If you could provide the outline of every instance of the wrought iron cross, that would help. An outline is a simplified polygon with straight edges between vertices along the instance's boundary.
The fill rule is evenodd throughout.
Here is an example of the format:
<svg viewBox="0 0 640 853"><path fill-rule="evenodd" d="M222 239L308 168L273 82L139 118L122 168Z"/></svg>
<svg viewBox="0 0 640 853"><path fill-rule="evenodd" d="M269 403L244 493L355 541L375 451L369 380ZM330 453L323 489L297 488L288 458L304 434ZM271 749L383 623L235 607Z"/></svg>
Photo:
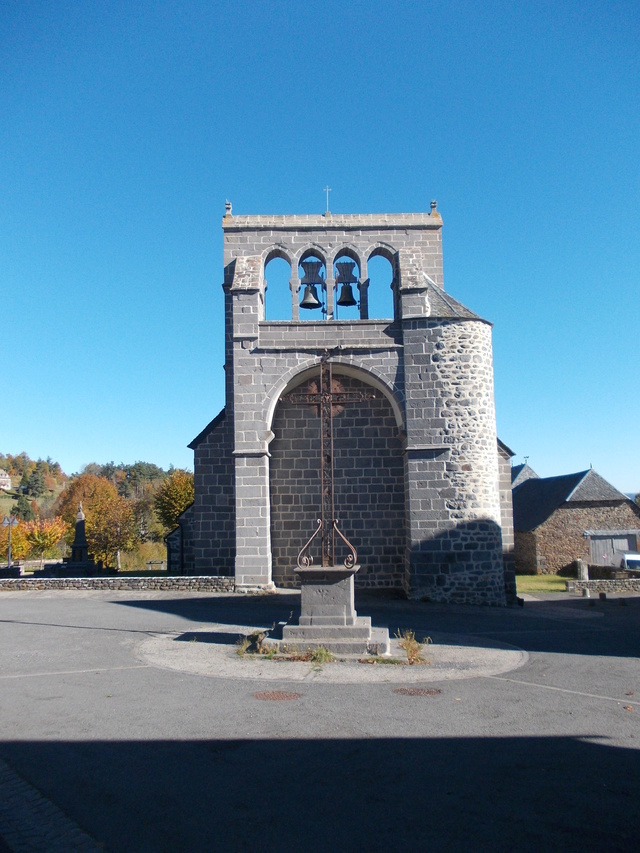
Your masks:
<svg viewBox="0 0 640 853"><path fill-rule="evenodd" d="M338 528L338 520L335 516L334 492L333 439L333 421L334 409L345 404L375 398L375 394L366 392L348 392L341 390L333 391L332 367L329 358L329 352L325 350L320 363L320 378L318 391L291 392L281 397L282 401L296 404L317 405L320 414L321 492L320 517L317 528L298 554L297 562L299 567L309 567L313 561L309 549L314 539L320 534L321 540L322 567L335 566L335 533L339 536L349 549L349 554L343 564L348 568L352 568L357 560L357 551Z"/></svg>

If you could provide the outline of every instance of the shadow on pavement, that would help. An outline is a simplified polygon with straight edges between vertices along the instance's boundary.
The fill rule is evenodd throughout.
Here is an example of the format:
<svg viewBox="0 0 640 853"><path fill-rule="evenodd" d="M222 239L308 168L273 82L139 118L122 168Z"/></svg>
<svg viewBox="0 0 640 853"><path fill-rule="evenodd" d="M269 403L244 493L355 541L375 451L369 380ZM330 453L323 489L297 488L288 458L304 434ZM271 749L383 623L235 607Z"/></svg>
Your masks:
<svg viewBox="0 0 640 853"><path fill-rule="evenodd" d="M240 633L204 631L195 631L191 632L186 632L176 637L174 641L181 642L191 642L206 643L224 645L235 645L244 635Z"/></svg>
<svg viewBox="0 0 640 853"><path fill-rule="evenodd" d="M151 851L306 851L507 851L625 851L638 850L640 774L637 750L616 748L571 737L471 738L452 739L236 740L85 742L13 742L0 745L2 758L109 851ZM255 705L257 721L282 712L284 706L250 699ZM417 715L424 698L398 697L398 702L414 702ZM288 703L288 711L302 710L301 703Z"/></svg>
<svg viewBox="0 0 640 853"><path fill-rule="evenodd" d="M507 608L447 605L383 598L361 592L356 594L356 605L359 615L371 616L374 625L388 628L391 636L406 628L414 630L418 636L431 636L449 644L468 645L470 635L477 639L472 643L494 647L507 643L531 652L541 652L624 657L640 656L640 597L625 599L591 600L558 598L526 602L524 607ZM163 597L144 599L116 599L113 604L169 613L194 622L265 627L297 617L300 605L299 593L292 592L260 596L231 595L188 597Z"/></svg>

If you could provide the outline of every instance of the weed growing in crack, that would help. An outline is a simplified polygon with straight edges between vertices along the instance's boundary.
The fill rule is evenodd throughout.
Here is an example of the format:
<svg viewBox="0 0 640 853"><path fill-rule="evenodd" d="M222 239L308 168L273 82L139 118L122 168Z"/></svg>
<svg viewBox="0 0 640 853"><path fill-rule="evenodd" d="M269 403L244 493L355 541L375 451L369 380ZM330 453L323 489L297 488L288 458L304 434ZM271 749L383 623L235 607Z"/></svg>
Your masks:
<svg viewBox="0 0 640 853"><path fill-rule="evenodd" d="M424 659L421 654L424 648L432 641L430 637L425 637L421 642L416 639L414 630L409 629L405 629L402 631L398 630L395 635L399 642L400 647L403 648L407 656L407 660L410 665L430 663L430 661Z"/></svg>

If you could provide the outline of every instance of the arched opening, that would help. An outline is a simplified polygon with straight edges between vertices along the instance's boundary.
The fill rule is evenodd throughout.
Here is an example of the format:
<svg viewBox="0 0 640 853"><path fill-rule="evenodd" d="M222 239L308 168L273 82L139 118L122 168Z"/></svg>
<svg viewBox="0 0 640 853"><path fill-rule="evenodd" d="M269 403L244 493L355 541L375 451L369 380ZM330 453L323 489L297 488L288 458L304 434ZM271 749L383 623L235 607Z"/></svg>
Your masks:
<svg viewBox="0 0 640 853"><path fill-rule="evenodd" d="M394 271L391 261L387 255L375 249L367 263L367 271L369 280L368 299L369 319L393 319L395 315L394 305L395 301L395 292Z"/></svg>
<svg viewBox="0 0 640 853"><path fill-rule="evenodd" d="M299 274L300 286L298 295L299 305L299 320L316 321L326 318L326 268L324 260L317 254L310 250L303 254L299 262Z"/></svg>
<svg viewBox="0 0 640 853"><path fill-rule="evenodd" d="M290 321L292 317L292 299L290 287L291 269L290 263L283 256L274 256L266 263L264 272L265 288L265 319L273 321L280 320Z"/></svg>
<svg viewBox="0 0 640 853"><path fill-rule="evenodd" d="M339 371L339 366L335 364L333 374L337 391L362 392L360 400L335 406L333 415L334 505L340 528L357 550L360 569L355 580L356 586L372 588L401 588L404 582L405 520L405 498L403 446L395 412L387 396L372 387L354 376ZM271 426L274 437L269 447L270 459L271 536L273 579L277 586L292 587L298 584L294 570L298 553L316 528L320 505L320 418L317 405L293 402L281 398L276 407ZM317 376L303 381L295 390L315 393ZM312 553L315 565L319 563L319 553Z"/></svg>
<svg viewBox="0 0 640 853"><path fill-rule="evenodd" d="M361 294L358 285L360 281L360 265L356 255L348 250L344 250L335 258L334 265L335 294L334 301L334 320L359 320L362 316L361 310L362 306Z"/></svg>

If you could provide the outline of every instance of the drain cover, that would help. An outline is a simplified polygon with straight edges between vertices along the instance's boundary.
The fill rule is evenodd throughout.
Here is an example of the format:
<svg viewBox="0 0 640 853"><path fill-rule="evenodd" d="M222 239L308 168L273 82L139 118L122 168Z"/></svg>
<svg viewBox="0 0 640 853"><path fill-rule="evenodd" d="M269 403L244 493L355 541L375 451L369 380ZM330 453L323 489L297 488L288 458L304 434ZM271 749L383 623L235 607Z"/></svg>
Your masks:
<svg viewBox="0 0 640 853"><path fill-rule="evenodd" d="M295 692L275 691L267 691L263 692L259 692L252 694L255 699L271 701L283 701L301 698L301 694Z"/></svg>
<svg viewBox="0 0 640 853"><path fill-rule="evenodd" d="M431 688L403 687L398 687L393 690L394 693L402 695L417 696L434 696L441 693L441 689Z"/></svg>

